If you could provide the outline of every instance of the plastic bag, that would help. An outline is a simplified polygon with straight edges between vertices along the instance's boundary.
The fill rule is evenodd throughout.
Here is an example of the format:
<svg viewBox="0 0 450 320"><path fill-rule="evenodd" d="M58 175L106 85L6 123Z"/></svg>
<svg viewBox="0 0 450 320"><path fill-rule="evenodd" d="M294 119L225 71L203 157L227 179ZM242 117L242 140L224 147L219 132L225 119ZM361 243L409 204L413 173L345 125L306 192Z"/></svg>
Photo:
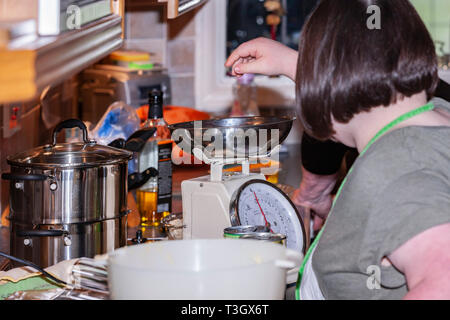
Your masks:
<svg viewBox="0 0 450 320"><path fill-rule="evenodd" d="M125 140L140 128L140 119L135 109L123 102L119 101L110 105L105 113L93 129L89 132L89 138L96 140L97 144L107 145L113 141L120 138L125 139Z"/></svg>

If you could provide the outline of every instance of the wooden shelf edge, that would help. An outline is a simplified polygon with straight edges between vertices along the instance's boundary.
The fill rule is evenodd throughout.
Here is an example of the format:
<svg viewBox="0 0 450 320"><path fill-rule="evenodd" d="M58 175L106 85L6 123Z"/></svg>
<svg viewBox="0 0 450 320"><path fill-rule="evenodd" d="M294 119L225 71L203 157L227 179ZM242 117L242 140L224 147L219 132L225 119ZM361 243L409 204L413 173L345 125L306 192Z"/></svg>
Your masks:
<svg viewBox="0 0 450 320"><path fill-rule="evenodd" d="M0 103L6 103L26 101L33 99L46 87L50 85L55 85L72 76L121 47L123 42L122 37L122 18L117 15L111 15L83 27L79 30L67 32L57 37L49 37L41 38L34 42L22 47L8 50L0 50Z"/></svg>
<svg viewBox="0 0 450 320"><path fill-rule="evenodd" d="M185 13L190 11L201 6L209 0L192 0L188 1L172 0L127 0L127 5L130 6L136 7L148 5L165 5L167 9L167 16L166 14L167 19L174 19Z"/></svg>

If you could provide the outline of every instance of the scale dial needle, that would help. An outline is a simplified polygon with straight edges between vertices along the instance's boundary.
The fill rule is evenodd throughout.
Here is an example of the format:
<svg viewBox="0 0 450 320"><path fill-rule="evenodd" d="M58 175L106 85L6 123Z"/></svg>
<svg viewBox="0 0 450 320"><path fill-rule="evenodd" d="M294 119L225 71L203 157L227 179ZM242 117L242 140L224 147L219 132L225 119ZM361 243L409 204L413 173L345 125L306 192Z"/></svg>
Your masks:
<svg viewBox="0 0 450 320"><path fill-rule="evenodd" d="M254 196L260 210L264 219L265 223L265 225L269 227L271 233L272 232L273 234L272 228L271 230L270 225L266 218L266 217L262 208L260 204L257 196L255 192L253 191Z"/></svg>

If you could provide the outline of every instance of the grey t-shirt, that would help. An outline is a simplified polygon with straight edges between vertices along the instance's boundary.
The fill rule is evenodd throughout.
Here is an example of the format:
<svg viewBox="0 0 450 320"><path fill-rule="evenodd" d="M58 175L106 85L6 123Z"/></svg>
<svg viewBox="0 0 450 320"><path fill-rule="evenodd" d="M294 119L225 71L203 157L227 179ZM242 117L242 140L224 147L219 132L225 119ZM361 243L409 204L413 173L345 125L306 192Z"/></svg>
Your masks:
<svg viewBox="0 0 450 320"><path fill-rule="evenodd" d="M327 220L325 228L312 259L312 266L325 299L401 299L407 292L406 279L403 274L392 266L388 267L381 266L381 259L390 254L411 238L430 228L450 222L450 127L425 127L414 126L394 130L384 135L369 148L367 152L357 159L336 203ZM436 108L444 108L450 112L450 105L442 99L432 99ZM376 289L375 283L377 267L381 272L381 288Z"/></svg>

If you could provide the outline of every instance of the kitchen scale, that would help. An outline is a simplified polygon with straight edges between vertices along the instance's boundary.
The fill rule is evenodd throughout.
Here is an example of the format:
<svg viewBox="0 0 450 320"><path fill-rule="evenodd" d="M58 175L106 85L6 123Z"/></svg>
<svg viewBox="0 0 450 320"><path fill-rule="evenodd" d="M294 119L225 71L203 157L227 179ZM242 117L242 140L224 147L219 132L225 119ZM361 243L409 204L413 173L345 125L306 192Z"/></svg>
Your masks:
<svg viewBox="0 0 450 320"><path fill-rule="evenodd" d="M267 225L272 233L286 234L286 247L304 253L306 244L305 231L302 219L297 208L285 193L273 184L267 181L264 173L250 173L250 163L266 162L278 154L281 143L287 138L295 118L289 117L245 117L225 118L181 123L170 126L172 137L179 147L210 166L210 175L183 181L181 185L183 212L183 239L222 238L226 227L244 225ZM242 168L241 172L224 172L223 167L230 164L240 164Z"/></svg>

